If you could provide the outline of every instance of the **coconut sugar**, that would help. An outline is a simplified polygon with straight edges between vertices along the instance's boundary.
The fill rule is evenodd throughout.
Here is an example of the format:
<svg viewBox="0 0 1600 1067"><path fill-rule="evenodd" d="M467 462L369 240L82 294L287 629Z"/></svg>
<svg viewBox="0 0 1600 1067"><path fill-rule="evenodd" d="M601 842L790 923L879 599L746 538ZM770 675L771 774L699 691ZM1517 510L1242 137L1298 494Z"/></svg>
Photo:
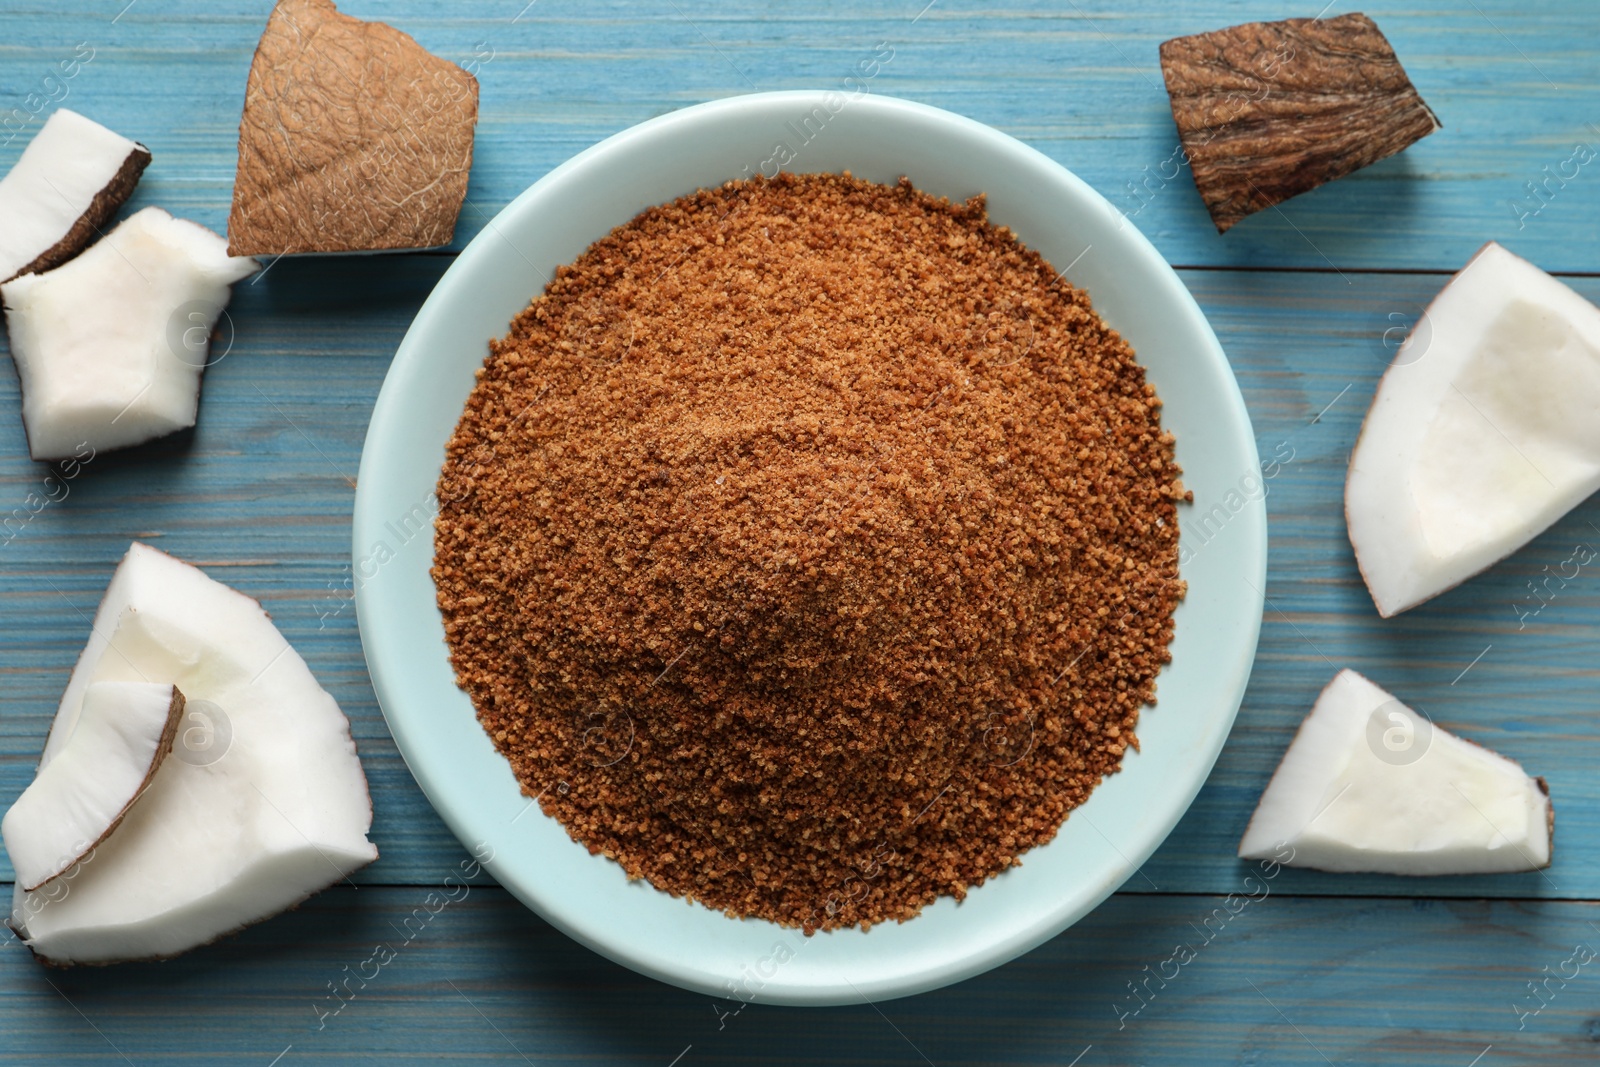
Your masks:
<svg viewBox="0 0 1600 1067"><path fill-rule="evenodd" d="M1152 701L1180 597L1175 502L1185 497L1157 398L1129 346L1043 258L988 222L981 196L961 204L843 174L735 181L646 211L561 269L490 351L449 447L440 481L434 574L456 677L526 791L579 842L661 889L728 912L816 930L908 919L940 895L960 897L1049 839L1132 745L1141 706Z"/></svg>

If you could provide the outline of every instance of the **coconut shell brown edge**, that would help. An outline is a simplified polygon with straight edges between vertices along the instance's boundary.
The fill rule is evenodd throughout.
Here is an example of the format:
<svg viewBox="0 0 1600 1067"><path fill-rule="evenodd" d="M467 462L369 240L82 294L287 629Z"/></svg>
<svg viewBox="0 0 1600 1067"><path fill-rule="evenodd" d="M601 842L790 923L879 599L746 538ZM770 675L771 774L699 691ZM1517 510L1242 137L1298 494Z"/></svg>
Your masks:
<svg viewBox="0 0 1600 1067"><path fill-rule="evenodd" d="M132 194L153 156L147 147L136 143L134 150L129 153L109 183L96 194L89 206L57 243L43 252L9 278L0 279L0 283L28 273L41 274L65 263L83 251L102 231L105 225Z"/></svg>

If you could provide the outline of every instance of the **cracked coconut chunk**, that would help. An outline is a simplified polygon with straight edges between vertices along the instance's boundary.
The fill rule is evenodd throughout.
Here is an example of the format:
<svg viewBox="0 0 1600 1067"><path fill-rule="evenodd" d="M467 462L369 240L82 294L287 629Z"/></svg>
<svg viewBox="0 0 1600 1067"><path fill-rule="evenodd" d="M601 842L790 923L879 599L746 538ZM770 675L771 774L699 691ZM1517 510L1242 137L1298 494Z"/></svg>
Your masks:
<svg viewBox="0 0 1600 1067"><path fill-rule="evenodd" d="M1600 310L1563 283L1492 242L1477 253L1431 302L1380 382L1349 463L1345 495L1348 532L1363 577L1381 616L1393 616L1446 591L1520 549L1600 488Z"/></svg>
<svg viewBox="0 0 1600 1067"><path fill-rule="evenodd" d="M24 273L41 273L63 264L85 249L133 192L152 154L145 147L69 109L62 108L53 113L0 184L0 283Z"/></svg>
<svg viewBox="0 0 1600 1067"><path fill-rule="evenodd" d="M207 229L152 206L135 213L81 256L45 274L27 274L1 285L13 357L21 380L24 422L33 459L62 460L85 443L97 452L135 445L195 425L202 372L208 361L209 337L231 294L230 286L259 268L253 259L228 256L224 240Z"/></svg>
<svg viewBox="0 0 1600 1067"><path fill-rule="evenodd" d="M1329 683L1302 724L1263 795L1238 849L1241 859L1271 859L1284 844L1294 851L1290 865L1333 871L1433 875L1526 871L1550 865L1554 815L1545 782L1527 775L1518 764L1440 728L1356 672L1344 669Z"/></svg>
<svg viewBox="0 0 1600 1067"><path fill-rule="evenodd" d="M117 569L96 614L90 638L68 682L42 755L38 780L45 781L63 761L83 760L82 740L110 686L137 683L179 689L186 699L172 748L115 828L77 863L32 893L16 886L11 924L37 956L54 964L101 963L171 956L283 911L376 858L376 850L366 837L373 816L367 786L345 716L256 602L169 555L135 542ZM12 841L15 819L67 819L72 811L20 803L7 818L7 841Z"/></svg>

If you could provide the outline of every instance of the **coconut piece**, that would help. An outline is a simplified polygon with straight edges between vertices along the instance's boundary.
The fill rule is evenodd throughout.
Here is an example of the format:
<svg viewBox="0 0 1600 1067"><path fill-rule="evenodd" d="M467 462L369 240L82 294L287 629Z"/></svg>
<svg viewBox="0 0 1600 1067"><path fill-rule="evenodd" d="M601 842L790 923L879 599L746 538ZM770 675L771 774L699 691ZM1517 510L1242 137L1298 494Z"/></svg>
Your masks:
<svg viewBox="0 0 1600 1067"><path fill-rule="evenodd" d="M201 373L207 363L209 336L230 295L230 285L259 268L253 259L228 257L224 240L206 228L150 206L134 214L84 254L51 272L23 275L0 286L23 395L23 416L33 459L63 460L85 443L99 452L133 445L195 425Z"/></svg>
<svg viewBox="0 0 1600 1067"><path fill-rule="evenodd" d="M12 924L36 954L52 964L97 963L170 956L282 911L376 858L377 851L365 837L371 822L371 801L345 716L256 602L156 549L135 542L117 569L96 614L90 638L70 678L42 755L41 776L68 754L92 686L106 681L171 680L188 698L174 748L118 828L85 860L39 892L14 894Z"/></svg>
<svg viewBox="0 0 1600 1067"><path fill-rule="evenodd" d="M1350 460L1345 493L1347 526L1358 564L1380 614L1389 618L1454 586L1525 545L1600 486L1600 310L1559 281L1493 242L1481 249L1430 304L1382 378Z"/></svg>
<svg viewBox="0 0 1600 1067"><path fill-rule="evenodd" d="M19 884L27 891L33 891L70 868L114 830L147 785L171 748L185 700L175 686L148 682L104 682L88 686L76 727L48 768L43 769L6 814L0 828Z"/></svg>
<svg viewBox="0 0 1600 1067"><path fill-rule="evenodd" d="M1383 34L1367 16L1357 13L1326 19L1299 18L1246 24L1166 41L1160 47L1160 59L1175 122L1197 186L1219 232L1225 232L1242 218L1394 154L1442 126L1413 86Z"/></svg>
<svg viewBox="0 0 1600 1067"><path fill-rule="evenodd" d="M147 148L69 109L61 108L53 113L0 184L0 283L23 273L43 273L67 261L83 250L131 194L152 156Z"/></svg>
<svg viewBox="0 0 1600 1067"><path fill-rule="evenodd" d="M478 106L478 86L473 74L426 51L409 36L389 26L341 15L330 0L280 0L271 14L251 65L240 129L239 154L228 232L231 252L244 255L422 248L449 244L466 193Z"/></svg>
<svg viewBox="0 0 1600 1067"><path fill-rule="evenodd" d="M1517 763L1443 730L1356 672L1345 669L1329 683L1302 724L1264 793L1238 848L1241 859L1281 859L1281 846L1292 848L1290 864L1332 871L1422 875L1490 873L1540 869L1550 864L1554 814L1545 782L1528 776Z"/></svg>

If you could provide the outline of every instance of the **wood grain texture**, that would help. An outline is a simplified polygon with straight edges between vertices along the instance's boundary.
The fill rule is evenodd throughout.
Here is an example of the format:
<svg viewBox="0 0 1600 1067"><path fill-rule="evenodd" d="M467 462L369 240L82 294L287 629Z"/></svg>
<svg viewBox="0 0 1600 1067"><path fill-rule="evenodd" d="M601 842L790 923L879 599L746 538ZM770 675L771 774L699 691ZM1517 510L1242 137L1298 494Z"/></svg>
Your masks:
<svg viewBox="0 0 1600 1067"><path fill-rule="evenodd" d="M1511 558L1435 600L1392 620L1379 619L1357 570L1344 525L1342 493L1346 464L1377 381L1408 324L1445 279L1427 276L1195 272L1184 275L1214 325L1242 382L1264 463L1270 537L1266 612L1251 685L1227 748L1193 808L1145 871L1161 887L1223 891L1242 869L1231 853L1270 774L1318 692L1341 666L1354 667L1456 732L1509 756L1550 781L1557 816L1554 867L1541 874L1425 879L1287 872L1285 892L1595 898L1600 885L1589 873L1600 837L1600 787L1590 769L1600 746L1600 698L1593 651L1600 636L1600 573L1592 568L1538 596L1528 585L1559 569L1577 543L1600 546L1600 501L1588 500ZM1185 532L1194 551L1204 551L1207 534L1192 517ZM1590 300L1600 300L1596 279L1567 279ZM1197 499L1194 517L1216 502Z"/></svg>
<svg viewBox="0 0 1600 1067"><path fill-rule="evenodd" d="M1125 212L1177 264L1455 270L1486 240L1499 239L1548 270L1593 270L1588 248L1600 239L1600 161L1561 173L1577 142L1600 146L1600 93L1591 47L1600 29L1600 10L1579 0L1531 5L1512 0L1436 5L1365 5L1445 128L1395 157L1216 235L1182 159L1156 54L1161 40L1243 22L1317 13L1272 0L1207 0L1184 3L1020 0L1004 7L940 0L913 22L927 0L873 0L869 3L738 0L696 5L653 0L539 0L466 0L448 5L346 0L342 12L389 21L439 55L464 65L477 60L482 93L473 172L455 241L458 247L515 194L570 155L639 121L695 102L758 90L837 87L885 40L896 54L869 83L872 92L902 96L962 113L1011 133L1075 171ZM95 56L66 86L66 104L148 144L156 155L132 206L157 203L222 232L229 208L238 122L250 60L271 5L265 0L139 0L113 23L128 0L69 0L9 10L0 23L0 116L46 90L41 80L82 41ZM0 166L8 166L26 137L0 148Z"/></svg>
<svg viewBox="0 0 1600 1067"><path fill-rule="evenodd" d="M564 937L496 889L474 889L455 903L440 905L421 887L333 889L279 920L167 963L46 972L14 944L0 949L6 1019L0 1064L196 1063L258 1067L310 1064L702 1065L804 1067L827 1063L876 1067L974 1067L1270 1064L1276 1067L1415 1065L1465 1067L1492 1046L1477 1066L1565 1067L1592 1062L1600 1035L1600 960L1563 967L1579 944L1600 952L1594 904L1302 899L1270 895L1222 921L1223 897L1116 897L1071 931L999 971L912 999L823 1009L782 1008L682 992L633 974ZM1545 971L1575 976L1546 986L1542 1010L1526 984ZM1169 980L1150 979L1143 1008L1127 987L1161 971ZM1194 950L1187 964L1163 966L1180 943Z"/></svg>
<svg viewBox="0 0 1600 1067"><path fill-rule="evenodd" d="M1394 620L1379 620L1355 568L1342 519L1345 460L1392 346L1445 279L1432 275L1184 271L1240 377L1269 477L1265 482L1271 535L1267 610L1256 667L1234 735L1195 806L1146 871L1163 891L1230 892L1244 868L1232 855L1257 797L1311 701L1339 666L1354 666L1453 729L1521 761L1550 782L1558 814L1555 865L1542 875L1416 880L1289 872L1284 885L1319 893L1600 898L1600 818L1600 780L1589 771L1600 744L1600 697L1593 651L1600 640L1600 571L1586 570L1541 609L1526 585L1563 561L1578 540L1600 547L1600 501L1586 502L1522 552L1469 583ZM67 499L43 508L0 551L0 797L15 796L27 784L58 698L106 581L130 539L145 539L259 598L349 714L373 787L380 861L357 876L358 882L415 883L456 847L417 790L388 736L367 678L347 587L353 483L368 415L395 345L449 258L411 254L367 260L286 259L238 289L222 328L232 347L207 373L197 429L138 450L101 456L70 483ZM26 460L15 377L0 374L0 513L24 516L48 468ZM1185 544L1204 552L1205 538L1229 536L1196 524L1215 501L1200 499L1186 515ZM1600 278L1577 278L1577 291L1600 301Z"/></svg>
<svg viewBox="0 0 1600 1067"><path fill-rule="evenodd" d="M1315 14L1262 0L1009 5L868 3L540 3L346 0L344 12L388 21L457 63L481 54L482 124L458 245L526 184L597 139L677 106L752 89L834 86L882 39L897 49L871 88L951 108L1009 131L1072 168L1123 207L1182 271L1234 362L1270 472L1271 557L1260 656L1232 739L1189 816L1125 892L1028 958L950 990L875 1008L799 1011L754 1006L720 1023L712 1002L637 977L567 940L495 889L443 910L362 997L319 1031L312 1004L406 920L463 856L400 762L370 691L347 587L353 480L371 406L398 341L449 255L281 261L239 289L223 327L229 351L208 373L195 431L88 465L62 501L29 514L48 469L27 460L14 373L0 367L0 526L0 579L0 803L21 793L107 577L130 538L147 539L259 598L349 714L372 783L381 858L355 881L240 937L164 965L45 973L14 945L0 952L0 1062L102 1063L501 1062L693 1063L1008 1063L1093 1064L1472 1064L1590 1062L1600 1036L1600 980L1589 965L1519 1030L1527 983L1557 971L1579 941L1600 944L1600 786L1592 769L1600 744L1600 570L1589 569L1542 601L1529 589L1582 542L1600 547L1600 504L1590 500L1517 555L1449 594L1387 623L1377 618L1357 575L1339 511L1345 461L1386 358L1441 283L1490 237L1552 270L1600 274L1600 170L1559 177L1577 139L1598 143L1600 13L1584 0L1532 5L1493 0L1423 9L1367 7L1446 128L1395 157L1215 234L1187 173L1168 164L1177 142L1155 58L1160 40L1239 22ZM1450 726L1548 777L1558 810L1554 867L1543 874L1421 881L1286 871L1121 1032L1114 1004L1251 873L1232 853L1260 790L1317 690L1342 665L1354 666ZM128 210L155 203L220 230L226 222L243 85L269 0L76 0L0 10L0 126L82 42L95 49L61 101L151 146L155 158ZM0 168L14 161L37 118L0 151ZM1575 289L1600 301L1600 277L1576 277Z"/></svg>

